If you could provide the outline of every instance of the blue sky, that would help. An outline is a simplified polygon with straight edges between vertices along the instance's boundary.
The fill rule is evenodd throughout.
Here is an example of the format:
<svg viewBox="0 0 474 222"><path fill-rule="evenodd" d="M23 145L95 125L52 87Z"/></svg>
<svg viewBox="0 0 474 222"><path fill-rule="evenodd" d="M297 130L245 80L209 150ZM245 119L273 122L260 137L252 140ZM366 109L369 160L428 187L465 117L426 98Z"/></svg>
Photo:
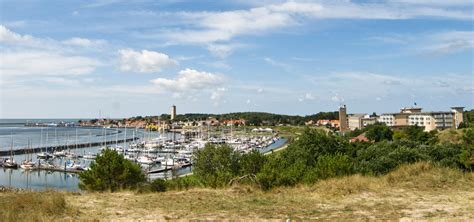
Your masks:
<svg viewBox="0 0 474 222"><path fill-rule="evenodd" d="M256 111L303 115L336 110L340 104L347 104L350 113L394 112L415 102L426 110L448 110L452 106L474 107L474 58L473 3L468 0L418 0L354 1L344 0L320 1L252 1L248 0L228 1L143 0L43 1L0 0L0 118L96 118L100 111L104 117L122 117L168 113L172 104L178 105L178 113L218 113Z"/></svg>

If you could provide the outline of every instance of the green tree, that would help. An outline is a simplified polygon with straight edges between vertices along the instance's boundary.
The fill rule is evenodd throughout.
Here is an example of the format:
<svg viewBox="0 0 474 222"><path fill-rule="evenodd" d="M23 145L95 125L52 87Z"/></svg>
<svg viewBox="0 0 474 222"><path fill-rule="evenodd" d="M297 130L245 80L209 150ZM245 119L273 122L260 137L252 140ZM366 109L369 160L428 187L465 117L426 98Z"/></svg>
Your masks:
<svg viewBox="0 0 474 222"><path fill-rule="evenodd" d="M460 157L461 162L467 169L472 170L474 169L474 129L470 128L465 130L464 133L462 140L462 149Z"/></svg>
<svg viewBox="0 0 474 222"><path fill-rule="evenodd" d="M79 186L82 190L101 191L111 190L112 192L121 189L125 189L136 188L138 184L146 181L146 177L141 170L140 166L126 159L115 151L108 149L106 149L103 153L97 156L94 162L91 162L90 169L79 174L80 181Z"/></svg>
<svg viewBox="0 0 474 222"><path fill-rule="evenodd" d="M239 161L241 157L240 153L237 152L227 145L219 145L207 144L204 148L194 152L193 157L193 172L205 185L213 187L219 187L224 186L233 178L239 174L240 170Z"/></svg>
<svg viewBox="0 0 474 222"><path fill-rule="evenodd" d="M263 154L256 150L252 150L251 152L242 155L240 162L241 175L246 175L251 174L255 175L260 172L264 165L266 161L266 157Z"/></svg>
<svg viewBox="0 0 474 222"><path fill-rule="evenodd" d="M383 141L384 140L388 140L388 141L392 140L393 132L389 127L384 124L376 123L377 124L373 124L366 127L366 137L371 140L377 142Z"/></svg>
<svg viewBox="0 0 474 222"><path fill-rule="evenodd" d="M315 166L309 170L307 172L304 177L303 181L307 183L314 183L319 179L323 179L348 175L352 174L354 171L354 167L352 162L350 158L346 155L340 154L339 153L334 155L327 155L319 156Z"/></svg>

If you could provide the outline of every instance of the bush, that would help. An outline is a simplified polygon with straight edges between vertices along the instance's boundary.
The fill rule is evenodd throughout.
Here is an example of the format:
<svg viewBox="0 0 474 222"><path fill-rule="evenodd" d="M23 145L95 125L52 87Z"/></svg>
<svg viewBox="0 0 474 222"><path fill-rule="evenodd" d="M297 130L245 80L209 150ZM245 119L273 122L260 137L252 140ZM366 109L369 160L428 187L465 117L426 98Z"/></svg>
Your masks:
<svg viewBox="0 0 474 222"><path fill-rule="evenodd" d="M167 189L167 185L165 180L161 179L155 179L150 183L150 187L152 192L165 192Z"/></svg>
<svg viewBox="0 0 474 222"><path fill-rule="evenodd" d="M341 154L337 154L335 155L326 155L318 157L317 161L316 166L309 170L307 172L304 177L303 181L306 183L313 183L320 179L325 179L334 177L338 177L352 174L354 171L354 167L352 162L348 156Z"/></svg>
<svg viewBox="0 0 474 222"><path fill-rule="evenodd" d="M192 175L188 176L175 178L171 180L167 180L166 183L166 189L169 190L183 190L196 187L205 187L205 186L198 177L194 175Z"/></svg>
<svg viewBox="0 0 474 222"><path fill-rule="evenodd" d="M95 191L104 191L109 190L113 192L120 189L126 189L135 188L147 179L141 170L140 166L126 159L115 151L108 149L106 149L102 154L97 156L94 162L91 162L90 169L79 174L80 181L79 186L81 189Z"/></svg>
<svg viewBox="0 0 474 222"><path fill-rule="evenodd" d="M196 177L200 179L202 183L208 186L213 187L219 187L224 186L233 178L239 174L240 170L239 162L241 155L230 147L226 145L217 145L207 144L204 148L195 152L193 158L193 173Z"/></svg>
<svg viewBox="0 0 474 222"><path fill-rule="evenodd" d="M386 141L374 144L370 146L366 149L358 151L356 161L357 161L356 170L359 172L366 174L376 174L374 175L384 174L404 163L412 163L421 160L427 160L430 158L425 153L416 146L412 147L402 143L396 142L390 142Z"/></svg>
<svg viewBox="0 0 474 222"><path fill-rule="evenodd" d="M384 124L376 123L377 124L373 124L366 127L366 137L372 141L379 142L379 141L388 140L388 141L392 140L393 132L389 127Z"/></svg>
<svg viewBox="0 0 474 222"><path fill-rule="evenodd" d="M318 160L321 156L332 156L337 155L340 153L346 153L351 150L349 145L346 140L331 133L328 133L320 130L307 128L301 136L280 153L272 156L268 158L261 171L257 176L257 180L263 189L269 189L276 186L291 186L301 182L305 177L306 174L307 180L312 180L313 176L309 171L317 166ZM323 171L323 164L319 168ZM327 159L321 159L324 161Z"/></svg>
<svg viewBox="0 0 474 222"><path fill-rule="evenodd" d="M252 150L251 152L242 155L239 163L240 167L240 175L246 175L250 174L255 175L260 172L264 165L266 161L266 157L263 154L256 150Z"/></svg>

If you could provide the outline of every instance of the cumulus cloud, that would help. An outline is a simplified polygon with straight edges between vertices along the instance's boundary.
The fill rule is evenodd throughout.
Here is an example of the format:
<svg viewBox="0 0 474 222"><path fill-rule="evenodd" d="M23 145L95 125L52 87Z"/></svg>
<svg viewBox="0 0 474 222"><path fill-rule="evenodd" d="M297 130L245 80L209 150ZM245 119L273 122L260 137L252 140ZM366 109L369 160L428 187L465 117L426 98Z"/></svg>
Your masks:
<svg viewBox="0 0 474 222"><path fill-rule="evenodd" d="M62 42L52 39L39 38L29 35L23 35L10 30L4 26L0 26L0 44L6 50L2 51L0 63L0 75L7 76L12 80L12 76L71 76L87 74L93 72L101 63L96 59L84 56L77 52L67 47ZM86 41L86 39L81 40Z"/></svg>
<svg viewBox="0 0 474 222"><path fill-rule="evenodd" d="M140 51L136 51L131 49L124 49L119 51L121 63L120 70L123 71L127 71L145 73L160 72L163 68L179 64L177 61L172 59L167 55L159 52L153 51L144 50Z"/></svg>
<svg viewBox="0 0 474 222"><path fill-rule="evenodd" d="M171 92L187 92L199 90L214 89L222 85L224 81L224 77L220 75L212 73L206 72L202 72L188 68L180 71L177 77L173 79L159 78L150 81L156 86L164 89Z"/></svg>
<svg viewBox="0 0 474 222"><path fill-rule="evenodd" d="M44 47L45 45L45 41L42 41L42 40L29 35L22 35L14 32L2 25L0 25L0 43L5 44L21 46L40 46Z"/></svg>

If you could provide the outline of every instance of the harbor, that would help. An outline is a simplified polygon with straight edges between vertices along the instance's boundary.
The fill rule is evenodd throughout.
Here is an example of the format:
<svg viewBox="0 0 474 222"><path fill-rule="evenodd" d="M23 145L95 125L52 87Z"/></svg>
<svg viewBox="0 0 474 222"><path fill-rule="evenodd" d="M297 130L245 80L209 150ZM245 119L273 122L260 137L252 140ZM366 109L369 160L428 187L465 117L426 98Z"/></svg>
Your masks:
<svg viewBox="0 0 474 222"><path fill-rule="evenodd" d="M245 153L255 149L262 153L268 153L285 145L287 140L279 137L276 133L263 133L246 129L219 128L215 127L173 130L163 130L154 131L144 128L94 127L77 125L73 127L54 126L44 127L52 124L38 124L34 126L21 125L8 127L9 133L6 129L1 127L0 144L4 144L0 151L0 176L1 180L0 186L25 188L30 189L64 189L78 192L79 179L77 174L89 168L94 159L106 149L114 150L125 158L139 165L149 180L159 179L167 179L192 173L192 156L193 152L204 147L207 143L218 144L227 144L239 152ZM31 142L34 138L37 141L34 148ZM11 144L7 150L6 144ZM56 135L64 135L60 138Z"/></svg>

